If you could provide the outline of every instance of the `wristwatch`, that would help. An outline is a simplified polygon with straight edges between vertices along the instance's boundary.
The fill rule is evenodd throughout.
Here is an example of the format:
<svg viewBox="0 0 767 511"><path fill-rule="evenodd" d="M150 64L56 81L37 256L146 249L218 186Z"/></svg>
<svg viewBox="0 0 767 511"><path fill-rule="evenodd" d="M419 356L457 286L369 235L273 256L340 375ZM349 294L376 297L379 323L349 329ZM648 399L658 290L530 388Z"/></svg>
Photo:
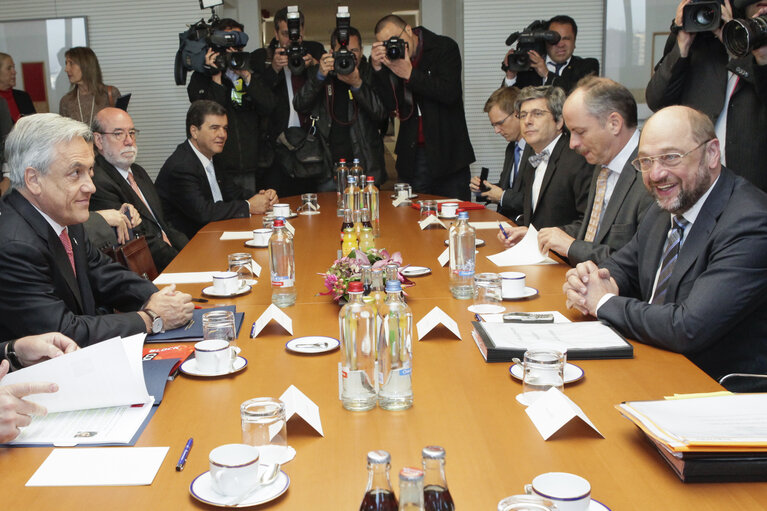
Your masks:
<svg viewBox="0 0 767 511"><path fill-rule="evenodd" d="M19 369L23 367L21 363L15 350L15 344L16 340L12 340L6 344L5 357L9 362L10 366L14 369Z"/></svg>
<svg viewBox="0 0 767 511"><path fill-rule="evenodd" d="M153 311L149 309L143 309L143 313L144 312L149 315L151 322L151 333L155 333L154 334L162 332L164 325L163 320L158 314Z"/></svg>

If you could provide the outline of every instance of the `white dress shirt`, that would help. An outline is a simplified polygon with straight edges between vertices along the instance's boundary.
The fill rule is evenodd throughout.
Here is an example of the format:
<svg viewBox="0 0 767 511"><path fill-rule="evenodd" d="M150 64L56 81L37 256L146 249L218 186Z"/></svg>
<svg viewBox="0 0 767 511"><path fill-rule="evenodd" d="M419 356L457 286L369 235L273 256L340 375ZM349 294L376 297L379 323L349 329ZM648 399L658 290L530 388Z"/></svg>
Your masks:
<svg viewBox="0 0 767 511"><path fill-rule="evenodd" d="M205 171L211 190L214 202L224 201L218 184L216 178L213 162L200 152L189 139L189 144L200 161Z"/></svg>
<svg viewBox="0 0 767 511"><path fill-rule="evenodd" d="M561 137L561 133L543 149L549 151L549 159L540 163L535 170L534 179L532 186L532 194L531 198L532 204L532 211L535 212L542 184L542 182L546 172L551 154L555 146Z"/></svg>

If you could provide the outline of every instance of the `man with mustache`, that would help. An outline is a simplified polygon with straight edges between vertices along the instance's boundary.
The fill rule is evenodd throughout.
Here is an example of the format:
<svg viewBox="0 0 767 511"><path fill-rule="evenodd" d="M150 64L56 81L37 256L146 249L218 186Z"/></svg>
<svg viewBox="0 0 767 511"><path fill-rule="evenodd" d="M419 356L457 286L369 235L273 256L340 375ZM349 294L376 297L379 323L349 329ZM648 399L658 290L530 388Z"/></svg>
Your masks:
<svg viewBox="0 0 767 511"><path fill-rule="evenodd" d="M162 271L188 242L188 238L165 221L159 196L147 172L140 166L135 164L137 153L137 139L139 132L135 127L131 117L127 112L117 108L104 108L95 116L93 128L95 145L99 153L95 160L93 181L97 191L91 196L90 207L92 211L107 209L120 209L123 204L131 204L140 215L141 223L135 230L137 234L144 235L158 272Z"/></svg>
<svg viewBox="0 0 767 511"><path fill-rule="evenodd" d="M712 123L706 115L689 107L673 106L661 110L648 119L640 138L638 156L632 163L642 172L645 185L656 201L648 210L633 239L599 266L588 260L568 272L563 289L567 297L567 306L606 322L626 337L683 354L716 380L729 373L767 373L767 316L763 313L767 302L767 195L720 164L719 143Z"/></svg>

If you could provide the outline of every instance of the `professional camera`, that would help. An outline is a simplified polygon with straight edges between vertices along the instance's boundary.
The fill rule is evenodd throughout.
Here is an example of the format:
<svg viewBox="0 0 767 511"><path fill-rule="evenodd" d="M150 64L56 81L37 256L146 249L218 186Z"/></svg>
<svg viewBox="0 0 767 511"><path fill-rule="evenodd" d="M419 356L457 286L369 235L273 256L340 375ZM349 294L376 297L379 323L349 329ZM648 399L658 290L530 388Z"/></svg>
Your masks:
<svg viewBox="0 0 767 511"><path fill-rule="evenodd" d="M516 48L512 53L508 55L507 63L502 63L501 67L504 72L509 70L517 72L530 70L530 61L528 52L534 50L540 55L545 58L547 44L557 44L561 38L558 32L546 30L547 25L547 21L543 20L538 20L533 22L521 32L514 32L506 39L505 44L510 47L514 42L518 42Z"/></svg>
<svg viewBox="0 0 767 511"><path fill-rule="evenodd" d="M722 32L722 40L727 50L734 56L740 58L747 56L753 50L767 44L767 14L753 18L748 19L734 19L724 24Z"/></svg>
<svg viewBox="0 0 767 511"><path fill-rule="evenodd" d="M406 53L406 44L404 40L398 37L392 37L383 43L386 50L386 55L390 60L403 59Z"/></svg>
<svg viewBox="0 0 767 511"><path fill-rule="evenodd" d="M210 6L212 15L206 24L204 19L190 26L188 30L179 34L180 45L175 58L174 75L176 85L185 85L187 71L196 71L206 74L216 73L229 69L237 70L250 68L250 55L246 52L228 52L227 48L242 48L248 43L248 36L244 32L234 31L224 31L214 29L219 20L212 6ZM218 53L215 61L215 69L211 70L205 61L206 54L209 48ZM204 8L210 5L203 5L204 0L200 0L200 7Z"/></svg>
<svg viewBox="0 0 767 511"><path fill-rule="evenodd" d="M301 31L300 14L297 6L288 6L287 17L287 24L290 43L288 47L284 50L288 58L288 62L287 66L292 74L299 74L303 73L305 66L304 56L308 53L300 41L301 37Z"/></svg>
<svg viewBox="0 0 767 511"><path fill-rule="evenodd" d="M721 24L721 5L723 5L723 0L694 0L683 7L683 15L682 30L690 33L699 32L713 31L719 28Z"/></svg>
<svg viewBox="0 0 767 511"><path fill-rule="evenodd" d="M333 53L334 63L334 71L339 75L347 75L352 73L356 67L356 57L348 48L350 37L349 33L350 23L350 14L347 6L339 6L336 17L337 40L340 47L339 50Z"/></svg>

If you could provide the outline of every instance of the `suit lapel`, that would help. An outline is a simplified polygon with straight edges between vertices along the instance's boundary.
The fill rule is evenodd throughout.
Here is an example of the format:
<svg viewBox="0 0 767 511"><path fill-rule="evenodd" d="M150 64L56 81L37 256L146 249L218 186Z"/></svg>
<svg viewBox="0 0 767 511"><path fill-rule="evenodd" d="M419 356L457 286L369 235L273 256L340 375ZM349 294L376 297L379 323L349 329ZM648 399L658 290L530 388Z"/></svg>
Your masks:
<svg viewBox="0 0 767 511"><path fill-rule="evenodd" d="M527 225L531 224L532 216L532 187L535 173L535 169L529 162L529 157L534 154L532 147L528 145L525 148L520 158L520 169L518 174L523 180L521 184L523 188L523 222Z"/></svg>
<svg viewBox="0 0 767 511"><path fill-rule="evenodd" d="M114 166L106 160L103 156L99 155L98 157L100 166L111 180L118 186L123 196L131 198L130 203L136 208L140 215L144 217L153 218L153 216L139 196L134 191L130 185L126 180ZM134 180L136 177L135 172L134 174Z"/></svg>
<svg viewBox="0 0 767 511"><path fill-rule="evenodd" d="M641 255L645 256L640 259L640 265L645 266L645 271L640 271L640 289L642 293L642 299L649 302L653 289L655 278L659 267L663 249L671 223L670 213L659 209L658 214L653 220L653 225L650 231L651 234L646 241L645 249ZM651 220L647 217L645 221Z"/></svg>
<svg viewBox="0 0 767 511"><path fill-rule="evenodd" d="M85 236L82 224L69 226L69 234L72 245L74 259L77 272L76 280L79 293L77 296L78 301L83 311L87 314L91 314L95 313L95 304L90 287L90 282L88 281L89 265L87 256ZM68 256L64 255L68 263Z"/></svg>
<svg viewBox="0 0 767 511"><path fill-rule="evenodd" d="M595 241L596 243L600 243L609 231L607 228L603 229L602 226L611 226L615 220L616 216L635 181L638 177L638 172L633 167L630 162L636 157L637 150L636 148L622 170L611 196L607 207L604 211L603 217Z"/></svg>
<svg viewBox="0 0 767 511"><path fill-rule="evenodd" d="M549 158L544 176L541 185L538 198L538 203L540 203L541 198L545 196L545 192L548 186L557 170L558 161L566 144L568 144L568 140L564 134L562 134L553 149Z"/></svg>

